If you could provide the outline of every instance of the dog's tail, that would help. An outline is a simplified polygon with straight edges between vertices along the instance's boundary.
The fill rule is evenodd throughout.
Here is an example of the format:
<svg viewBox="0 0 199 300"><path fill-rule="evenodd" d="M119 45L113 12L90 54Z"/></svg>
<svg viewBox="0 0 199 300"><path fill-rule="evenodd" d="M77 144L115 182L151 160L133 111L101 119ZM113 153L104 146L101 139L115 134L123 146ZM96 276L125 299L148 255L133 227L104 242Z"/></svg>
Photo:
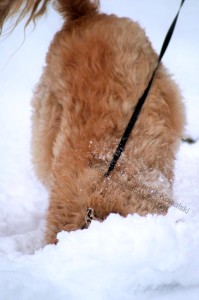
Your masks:
<svg viewBox="0 0 199 300"><path fill-rule="evenodd" d="M36 19L41 16L46 12L48 4L52 2L52 0L4 0L0 2L0 32L2 28L5 21L10 17L16 16L16 21L15 26L26 16L28 15L28 19L26 23L26 27L31 21L35 22ZM62 15L66 20L71 21L79 18L86 15L96 14L98 10L99 4L99 0L55 0L55 7Z"/></svg>
<svg viewBox="0 0 199 300"><path fill-rule="evenodd" d="M65 18L69 21L70 20L74 20L86 15L95 14L97 13L99 5L99 1L97 0L92 1L92 2L89 0L57 0L57 9L63 16Z"/></svg>

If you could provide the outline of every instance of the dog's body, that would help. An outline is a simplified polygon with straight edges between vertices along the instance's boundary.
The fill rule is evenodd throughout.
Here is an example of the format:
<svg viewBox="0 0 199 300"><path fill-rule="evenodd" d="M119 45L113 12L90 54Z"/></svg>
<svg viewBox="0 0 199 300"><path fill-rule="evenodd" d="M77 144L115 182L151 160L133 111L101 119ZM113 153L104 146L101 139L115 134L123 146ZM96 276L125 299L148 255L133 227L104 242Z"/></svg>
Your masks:
<svg viewBox="0 0 199 300"><path fill-rule="evenodd" d="M47 219L46 242L51 243L56 242L56 234L62 230L70 231L85 227L86 208L93 208L96 219L103 220L111 213L118 213L123 216L134 213L145 215L149 213L165 214L171 203L172 195L173 165L176 151L182 134L184 123L184 109L178 89L162 65L158 69L153 85L139 118L126 146L125 150L110 177L105 178L104 174L107 170L113 154L129 120L136 103L146 87L157 62L157 57L143 31L138 24L126 18L119 18L113 15L98 14L96 5L86 0L80 1L59 0L60 10L68 18L60 32L57 33L49 49L45 68L39 84L35 92L33 102L33 128L32 143L33 161L37 175L49 190L50 201Z"/></svg>

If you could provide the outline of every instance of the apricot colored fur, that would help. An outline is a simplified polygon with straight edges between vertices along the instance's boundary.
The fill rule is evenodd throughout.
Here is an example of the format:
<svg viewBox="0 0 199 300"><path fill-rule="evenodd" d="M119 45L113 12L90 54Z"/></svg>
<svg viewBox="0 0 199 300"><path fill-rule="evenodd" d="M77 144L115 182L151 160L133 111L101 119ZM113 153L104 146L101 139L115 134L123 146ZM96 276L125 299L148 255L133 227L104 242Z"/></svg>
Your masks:
<svg viewBox="0 0 199 300"><path fill-rule="evenodd" d="M149 213L154 214L165 214L171 204L172 198L173 172L175 155L183 132L184 122L184 109L178 88L162 65L158 70L151 90L123 154L110 177L106 178L103 175L107 170L113 154L129 120L136 103L143 92L157 63L157 56L144 32L138 24L126 18L119 18L113 15L101 14L88 6L88 11L84 11L84 16L75 14L76 18L69 18L70 22L66 21L61 31L56 34L47 54L46 65L39 83L35 91L33 100L32 133L32 150L33 162L37 176L49 190L49 207L47 216L46 237L46 243L56 243L56 233L62 230L70 231L84 228L87 208L93 208L96 219L103 220L111 213L118 213L123 216L130 214L137 213L144 216Z"/></svg>

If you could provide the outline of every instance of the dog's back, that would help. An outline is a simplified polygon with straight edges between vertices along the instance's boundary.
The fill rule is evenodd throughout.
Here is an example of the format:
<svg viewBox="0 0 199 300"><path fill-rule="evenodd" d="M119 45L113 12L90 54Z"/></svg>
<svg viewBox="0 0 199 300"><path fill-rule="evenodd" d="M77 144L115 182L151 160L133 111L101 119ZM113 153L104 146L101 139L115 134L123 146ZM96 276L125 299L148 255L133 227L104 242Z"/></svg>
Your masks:
<svg viewBox="0 0 199 300"><path fill-rule="evenodd" d="M126 18L119 18L98 13L98 5L89 1L60 1L58 9L66 19L65 23L61 31L57 33L49 49L45 68L33 100L33 136L32 141L33 161L37 175L48 188L50 193L50 203L48 215L47 234L47 242L54 242L56 238L56 233L61 230L75 230L85 226L86 209L90 207L94 210L96 218L103 220L110 212L119 213L125 217L128 213L138 213L142 215L149 213L165 213L172 202L173 161L182 133L184 121L184 114L183 107L177 87L171 80L163 66L159 67L153 86L134 130L129 140L125 151L111 176L106 179L103 175L107 169L115 149L132 113L136 103L146 87L157 62L157 57L143 31L139 25ZM43 3L43 10L48 1L37 1ZM36 15L34 12L30 10L33 19Z"/></svg>

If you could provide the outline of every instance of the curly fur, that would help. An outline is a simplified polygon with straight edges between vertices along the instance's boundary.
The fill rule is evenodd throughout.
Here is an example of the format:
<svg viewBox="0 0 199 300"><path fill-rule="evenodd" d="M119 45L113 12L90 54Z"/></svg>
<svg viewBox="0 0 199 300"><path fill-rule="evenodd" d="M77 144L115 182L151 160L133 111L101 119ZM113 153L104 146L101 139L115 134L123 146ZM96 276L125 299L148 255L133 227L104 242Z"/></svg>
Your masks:
<svg viewBox="0 0 199 300"><path fill-rule="evenodd" d="M157 56L143 31L138 24L126 18L119 18L115 16L97 13L97 2L59 0L59 9L66 19L64 26L55 36L47 55L45 68L34 94L33 102L32 131L32 150L33 162L37 176L44 184L48 188L50 201L47 218L46 235L46 243L56 243L56 233L62 230L70 231L83 228L85 224L85 219L87 208L91 207L94 211L96 219L103 220L111 213L118 213L123 216L135 213L142 215L150 214L165 214L172 202L173 167L176 152L182 135L184 124L184 109L178 88L162 64L158 70L152 88L124 152L112 174L107 179L103 175L107 169L112 156L131 115L137 101L143 92L157 63ZM45 3L49 1L34 1Z"/></svg>

